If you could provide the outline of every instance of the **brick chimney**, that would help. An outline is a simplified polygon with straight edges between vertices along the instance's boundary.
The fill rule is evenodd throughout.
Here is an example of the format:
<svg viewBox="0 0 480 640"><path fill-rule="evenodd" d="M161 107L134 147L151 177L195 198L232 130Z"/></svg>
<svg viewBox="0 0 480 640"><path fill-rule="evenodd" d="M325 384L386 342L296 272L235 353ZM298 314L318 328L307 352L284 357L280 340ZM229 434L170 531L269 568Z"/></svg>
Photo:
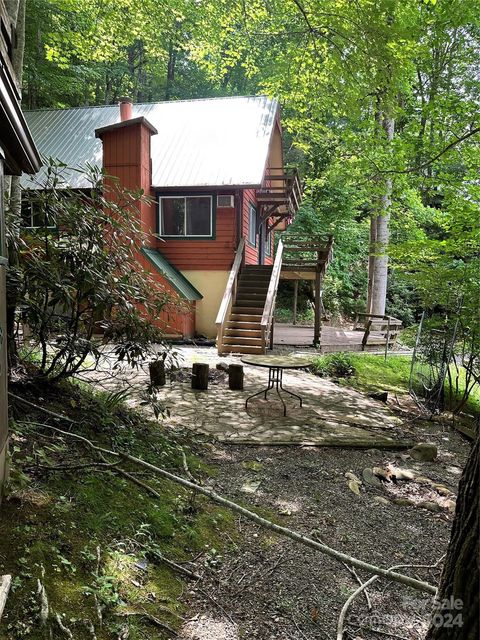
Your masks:
<svg viewBox="0 0 480 640"><path fill-rule="evenodd" d="M131 190L143 189L145 195L151 195L152 174L151 153L151 136L158 133L154 126L143 116L132 118L132 101L123 97L120 102L120 122L97 129L94 134L103 141L103 167L107 175L118 178L120 185ZM142 202L139 207L141 215L142 231L149 233L156 233L156 219L155 206Z"/></svg>

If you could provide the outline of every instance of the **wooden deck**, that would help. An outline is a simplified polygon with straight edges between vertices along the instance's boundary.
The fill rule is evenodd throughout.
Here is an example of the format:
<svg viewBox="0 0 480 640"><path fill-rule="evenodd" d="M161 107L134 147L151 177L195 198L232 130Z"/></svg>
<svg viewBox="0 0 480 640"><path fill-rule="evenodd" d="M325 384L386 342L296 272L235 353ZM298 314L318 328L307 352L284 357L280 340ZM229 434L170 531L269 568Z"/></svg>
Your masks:
<svg viewBox="0 0 480 640"><path fill-rule="evenodd" d="M324 353L333 352L348 351L353 352L362 350L362 339L364 335L362 331L353 331L331 326L323 325L321 332L320 351ZM274 346L285 346L304 347L313 345L314 330L314 326L303 326L279 323L276 323L274 330ZM369 342L366 351L384 351L386 340L382 335L371 332Z"/></svg>

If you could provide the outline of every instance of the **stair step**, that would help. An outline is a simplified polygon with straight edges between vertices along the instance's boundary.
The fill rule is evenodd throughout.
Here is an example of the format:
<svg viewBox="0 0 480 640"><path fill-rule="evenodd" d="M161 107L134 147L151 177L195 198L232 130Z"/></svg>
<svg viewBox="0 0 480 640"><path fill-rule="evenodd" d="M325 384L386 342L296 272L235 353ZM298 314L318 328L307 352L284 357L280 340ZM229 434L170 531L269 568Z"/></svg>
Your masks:
<svg viewBox="0 0 480 640"><path fill-rule="evenodd" d="M259 308L263 309L265 302L265 298L245 297L238 297L238 295L234 306Z"/></svg>
<svg viewBox="0 0 480 640"><path fill-rule="evenodd" d="M234 305L232 309L232 315L242 314L243 315L255 315L261 318L263 311L263 307L255 306L247 306L240 304L237 300L237 304Z"/></svg>
<svg viewBox="0 0 480 640"><path fill-rule="evenodd" d="M256 328L245 327L238 323L232 323L226 322L227 325L233 324L235 326L226 326L224 330L224 335L230 337L236 336L240 337L249 338L261 338L262 333L260 328L254 327Z"/></svg>
<svg viewBox="0 0 480 640"><path fill-rule="evenodd" d="M264 287L260 287L257 285L247 285L240 283L237 289L237 296L241 293L250 294L248 293L253 293L258 295L262 295L264 298L267 294L268 288L268 283Z"/></svg>
<svg viewBox="0 0 480 640"><path fill-rule="evenodd" d="M254 338L248 337L243 337L235 335L236 336L223 336L223 345L235 345L256 346L262 346L262 339L259 337Z"/></svg>
<svg viewBox="0 0 480 640"><path fill-rule="evenodd" d="M258 314L240 313L231 313L228 322L238 323L242 323L260 324L262 315Z"/></svg>
<svg viewBox="0 0 480 640"><path fill-rule="evenodd" d="M246 292L240 289L237 293L237 300L240 299L260 301L265 301L266 297L266 292Z"/></svg>
<svg viewBox="0 0 480 640"><path fill-rule="evenodd" d="M233 353L259 354L265 353L262 346L233 345L229 344L222 345L222 352Z"/></svg>

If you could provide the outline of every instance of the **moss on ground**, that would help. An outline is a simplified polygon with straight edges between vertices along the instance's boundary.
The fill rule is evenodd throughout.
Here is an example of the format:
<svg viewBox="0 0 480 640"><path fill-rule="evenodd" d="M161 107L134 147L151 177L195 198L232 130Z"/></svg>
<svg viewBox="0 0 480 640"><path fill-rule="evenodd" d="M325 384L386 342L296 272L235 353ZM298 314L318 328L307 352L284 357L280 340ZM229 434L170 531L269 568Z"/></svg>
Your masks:
<svg viewBox="0 0 480 640"><path fill-rule="evenodd" d="M92 638L83 620L94 623L98 640L117 638L122 627L128 623L131 638L167 638L169 634L142 617L117 615L129 612L147 612L173 628L179 627L183 610L179 599L185 588L184 578L158 561L158 552L174 560L185 561L202 553L202 561L209 562L234 540L234 519L231 513L165 479L141 473L135 477L155 488L162 498L156 499L140 487L111 470L87 469L50 471L43 467L78 465L92 460L86 449L70 440L53 438L51 432L28 423L46 421L46 414L28 412L19 404L13 407L13 478L8 495L2 506L0 525L0 573L12 573L13 584L2 621L0 640L44 639L45 635L39 624L40 599L36 594L38 578L44 583L51 608L60 615L79 640ZM33 401L78 421L77 432L111 449L119 448L183 476L181 448L185 450L190 471L204 478L210 468L201 462L188 447L190 443L177 441L166 433L160 423L144 423L140 417L120 404L108 407L104 399L71 384L53 388L32 389L28 397ZM96 600L104 610L104 627L98 625ZM140 472L138 468L122 465L132 473ZM97 574L97 547L100 551L100 566Z"/></svg>

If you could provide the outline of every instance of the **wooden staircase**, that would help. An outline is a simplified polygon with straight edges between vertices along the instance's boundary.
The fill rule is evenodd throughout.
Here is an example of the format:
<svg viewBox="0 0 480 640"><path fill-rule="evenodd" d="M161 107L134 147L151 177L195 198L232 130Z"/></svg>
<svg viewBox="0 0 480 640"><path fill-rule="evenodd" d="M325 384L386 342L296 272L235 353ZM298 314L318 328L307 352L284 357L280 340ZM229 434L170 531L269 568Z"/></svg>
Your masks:
<svg viewBox="0 0 480 640"><path fill-rule="evenodd" d="M224 324L222 344L222 352L229 353L261 354L266 351L262 336L261 322L273 269L272 265L247 265L240 273L238 279L236 293L228 319Z"/></svg>

